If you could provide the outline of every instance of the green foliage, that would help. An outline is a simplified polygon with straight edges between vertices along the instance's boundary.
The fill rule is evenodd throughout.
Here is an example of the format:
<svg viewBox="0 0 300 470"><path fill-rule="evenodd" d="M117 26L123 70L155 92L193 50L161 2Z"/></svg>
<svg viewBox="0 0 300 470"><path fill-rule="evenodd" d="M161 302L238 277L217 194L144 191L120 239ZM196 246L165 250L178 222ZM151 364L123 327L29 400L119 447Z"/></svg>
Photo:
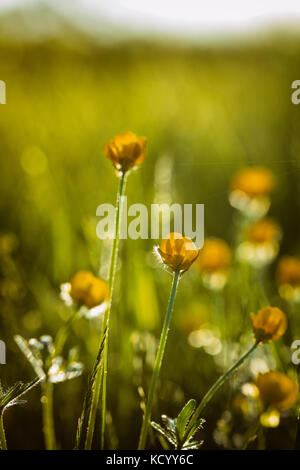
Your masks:
<svg viewBox="0 0 300 470"><path fill-rule="evenodd" d="M153 428L166 438L169 443L177 450L194 449L199 449L204 442L195 439L195 435L198 430L202 429L205 419L199 418L185 437L185 432L196 407L196 401L191 398L184 406L176 418L172 419L165 415L162 415L163 427L157 423L153 422L151 424Z"/></svg>
<svg viewBox="0 0 300 470"><path fill-rule="evenodd" d="M39 338L45 332L54 337L71 312L59 298L60 284L67 282L77 269L90 269L107 279L110 243L100 241L96 235L96 207L102 203L115 203L117 181L110 163L102 154L102 145L119 131L131 130L148 138L148 152L142 167L131 175L128 190L128 204L162 202L205 203L205 234L223 237L234 247L238 219L228 202L228 189L233 173L243 165L265 165L274 172L277 180L270 215L278 220L283 230L281 254L296 254L300 252L299 236L300 178L299 168L300 118L299 108L290 102L291 83L300 71L300 38L261 38L254 43L185 47L169 44L132 43L108 45L91 43L63 32L64 39L38 42L0 38L1 78L7 82L7 105L1 106L0 213L0 332L10 354L9 366L1 366L1 378L6 384L31 373L30 360L40 378L46 372L31 350L23 358L13 340L14 335ZM248 315L266 301L255 276L247 267L235 265L221 301L203 287L199 274L192 270L182 280L166 354L169 359L162 367L160 394L170 416L176 416L184 396L194 396L199 402L208 388L248 343L251 328ZM110 433L117 438L107 438L107 445L117 441L121 448L134 448L138 439L141 417L136 390L141 384L146 392L152 370L150 348L155 349L169 292L170 277L159 266L152 254L156 240L121 240L119 265L110 328L110 358L112 370L108 383L108 408L111 414ZM87 378L82 373L76 380L55 387L55 410L57 438L60 448L71 448L74 443L75 424L81 413ZM11 448L44 448L38 429L41 423L40 406L34 405L12 414L6 428ZM99 344L100 319L78 319L71 325L66 345L67 351L77 345L86 371L91 371ZM268 298L287 310L299 335L299 306L291 307L279 299L274 279L275 264L261 274ZM220 392L206 424L204 448L224 448L224 441L214 440L215 427L224 409L225 392ZM293 417L288 414L282 430L266 431L270 448L292 448ZM209 329L223 346L220 354L212 353L208 345L192 345L190 333L200 328ZM146 353L137 354L131 340L134 334L146 333L154 337L153 346L146 344ZM281 364L269 351L262 348L255 357L269 367ZM278 349L285 362L293 334L290 329ZM243 428L233 412L234 432L242 432ZM25 439L20 431L29 420L32 425ZM239 385L238 381L227 385L232 397ZM250 368L241 375L241 380L252 380ZM289 357L283 366L289 367Z"/></svg>
<svg viewBox="0 0 300 470"><path fill-rule="evenodd" d="M100 373L101 367L103 363L103 353L105 342L107 335L105 329L103 336L93 369L88 381L86 392L84 399L82 412L79 420L77 429L76 438L76 443L75 448L83 451L86 440L89 424L89 420L92 403L93 395L97 374Z"/></svg>
<svg viewBox="0 0 300 470"><path fill-rule="evenodd" d="M83 368L83 364L77 361L78 356L78 352L77 348L72 348L69 352L68 359L64 360L62 356L57 356L52 336L46 335L41 336L39 340L33 338L27 341L19 335L15 335L15 340L21 350L34 369L39 378L46 377L52 383L64 382L64 381L73 379L81 375Z"/></svg>
<svg viewBox="0 0 300 470"><path fill-rule="evenodd" d="M12 406L27 403L22 398L25 394L38 384L42 379L38 377L30 382L25 384L19 381L6 390L4 390L0 382L0 415L2 415L6 409Z"/></svg>

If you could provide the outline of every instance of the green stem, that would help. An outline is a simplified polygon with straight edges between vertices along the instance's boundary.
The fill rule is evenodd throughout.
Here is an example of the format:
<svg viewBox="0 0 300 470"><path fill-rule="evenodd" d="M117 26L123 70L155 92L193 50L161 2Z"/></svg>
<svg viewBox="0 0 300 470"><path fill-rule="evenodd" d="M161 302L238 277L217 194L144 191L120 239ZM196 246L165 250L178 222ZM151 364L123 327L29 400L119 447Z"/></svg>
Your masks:
<svg viewBox="0 0 300 470"><path fill-rule="evenodd" d="M259 343L257 340L246 353L226 372L221 376L219 378L212 386L208 391L198 406L193 415L186 429L183 441L184 443L187 438L190 432L197 427L197 423L203 410L218 390L229 378L232 374L248 357L251 353L255 350Z"/></svg>
<svg viewBox="0 0 300 470"><path fill-rule="evenodd" d="M56 356L60 355L63 349L64 345L66 341L73 321L78 313L78 311L74 311L69 318L65 323L58 331L55 340L55 354Z"/></svg>
<svg viewBox="0 0 300 470"><path fill-rule="evenodd" d="M300 450L300 409L298 409L297 416L297 427L296 434L295 445L294 449L296 450Z"/></svg>
<svg viewBox="0 0 300 470"><path fill-rule="evenodd" d="M55 450L56 446L55 431L54 427L53 410L53 384L46 379L41 385L42 389L42 398L41 398L43 414L43 430L45 442L46 450Z"/></svg>
<svg viewBox="0 0 300 470"><path fill-rule="evenodd" d="M251 442L254 440L255 436L256 435L260 425L260 414L255 420L246 433L241 447L240 450L246 450Z"/></svg>
<svg viewBox="0 0 300 470"><path fill-rule="evenodd" d="M3 419L3 412L1 412L0 419L0 449L3 450L7 450L7 446L5 434Z"/></svg>
<svg viewBox="0 0 300 470"><path fill-rule="evenodd" d="M138 450L143 450L145 449L148 432L151 416L151 412L154 398L157 386L159 374L164 354L172 313L177 289L179 281L179 272L175 272L174 274L167 312L165 317L157 353L152 377L145 411L144 413L142 426L139 441Z"/></svg>
<svg viewBox="0 0 300 470"><path fill-rule="evenodd" d="M99 399L101 393L101 402L102 406L101 415L101 449L104 445L104 441L106 418L106 401L107 379L108 357L108 339L110 315L114 285L115 276L117 261L118 248L119 240L120 224L122 212L122 197L125 192L127 174L125 171L121 176L119 186L116 205L116 213L115 234L113 242L110 264L108 286L109 284L109 296L108 307L104 313L102 325L101 340L104 332L107 328L107 336L105 342L103 354L103 367L98 371L94 388L90 413L89 425L86 438L85 449L91 449L92 442Z"/></svg>

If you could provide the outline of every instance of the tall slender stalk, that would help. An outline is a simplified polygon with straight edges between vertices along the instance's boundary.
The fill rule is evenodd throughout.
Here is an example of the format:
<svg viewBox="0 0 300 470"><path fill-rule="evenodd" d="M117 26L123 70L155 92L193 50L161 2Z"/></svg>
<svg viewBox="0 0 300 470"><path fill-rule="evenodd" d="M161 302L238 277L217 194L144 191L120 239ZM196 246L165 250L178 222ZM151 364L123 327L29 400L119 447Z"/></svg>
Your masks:
<svg viewBox="0 0 300 470"><path fill-rule="evenodd" d="M232 374L248 357L251 353L255 350L259 343L257 340L246 353L235 363L221 376L219 378L212 386L205 395L195 411L186 429L183 441L185 441L187 437L191 431L197 424L197 422L200 417L203 410L218 390L229 378Z"/></svg>
<svg viewBox="0 0 300 470"><path fill-rule="evenodd" d="M174 303L180 275L178 271L174 272L173 282L170 295L166 316L165 317L156 358L152 377L147 401L146 408L144 413L142 426L139 441L138 450L142 450L145 449L148 432L150 421L153 402L157 386L159 374L160 371L167 339Z"/></svg>
<svg viewBox="0 0 300 470"><path fill-rule="evenodd" d="M110 264L108 286L109 284L109 295L108 306L104 314L102 325L101 339L105 330L107 330L107 334L104 347L103 355L103 365L97 374L94 387L89 421L89 425L86 438L85 449L89 449L91 448L95 425L96 416L100 395L101 392L101 449L104 445L104 441L106 417L106 401L108 358L108 339L110 316L112 301L117 260L121 216L122 212L122 197L125 192L127 173L123 172L120 179L116 205L116 214L115 231L111 255Z"/></svg>
<svg viewBox="0 0 300 470"><path fill-rule="evenodd" d="M0 415L0 449L3 450L7 450L7 446L5 434L3 419L3 412L1 412Z"/></svg>
<svg viewBox="0 0 300 470"><path fill-rule="evenodd" d="M41 385L42 389L42 398L41 398L43 414L43 429L45 444L47 450L56 450L56 443L54 423L53 412L53 384L46 379Z"/></svg>
<svg viewBox="0 0 300 470"><path fill-rule="evenodd" d="M300 450L300 411L298 407L297 418L297 428L296 433L295 444L294 449L296 450Z"/></svg>
<svg viewBox="0 0 300 470"><path fill-rule="evenodd" d="M56 335L55 342L55 354L56 356L60 355L63 349L65 343L68 337L68 335L70 331L71 326L75 318L78 314L77 310L71 313L71 315L65 323L58 331Z"/></svg>
<svg viewBox="0 0 300 470"><path fill-rule="evenodd" d="M259 428L260 424L260 414L255 420L254 422L247 431L244 437L244 439L240 448L242 450L246 450L251 442L254 438Z"/></svg>

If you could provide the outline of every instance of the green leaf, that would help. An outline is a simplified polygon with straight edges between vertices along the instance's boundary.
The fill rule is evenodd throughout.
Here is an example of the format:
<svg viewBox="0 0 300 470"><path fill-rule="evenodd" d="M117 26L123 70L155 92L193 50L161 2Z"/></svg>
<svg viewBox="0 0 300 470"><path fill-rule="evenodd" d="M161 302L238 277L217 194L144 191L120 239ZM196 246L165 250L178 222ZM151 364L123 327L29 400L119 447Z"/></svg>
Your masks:
<svg viewBox="0 0 300 470"><path fill-rule="evenodd" d="M21 382L17 382L5 392L1 388L0 405L0 410L2 414L8 407L26 402L20 398L32 388L36 386L42 379L38 377L29 383L24 384Z"/></svg>
<svg viewBox="0 0 300 470"><path fill-rule="evenodd" d="M14 338L15 342L16 342L20 349L32 366L35 372L40 379L44 378L45 374L44 370L43 369L43 364L41 360L35 357L30 348L28 343L23 337L19 335L15 335Z"/></svg>
<svg viewBox="0 0 300 470"><path fill-rule="evenodd" d="M205 423L205 419L201 418L198 419L198 420L192 427L188 433L185 437L185 442L188 442L194 435L198 430L203 428L203 424Z"/></svg>
<svg viewBox="0 0 300 470"><path fill-rule="evenodd" d="M194 399L190 399L185 405L179 414L176 420L176 431L178 435L180 441L183 439L186 427L196 407L196 402Z"/></svg>
<svg viewBox="0 0 300 470"><path fill-rule="evenodd" d="M151 422L151 426L166 438L171 444L175 446L176 444L176 440L169 430L164 428L157 423L155 422Z"/></svg>
<svg viewBox="0 0 300 470"><path fill-rule="evenodd" d="M192 450L192 449L196 450L200 448L203 443L203 441L193 441L189 442L186 442L182 448L184 450L188 450L186 449Z"/></svg>
<svg viewBox="0 0 300 470"><path fill-rule="evenodd" d="M158 437L158 439L162 448L162 449L166 450L170 450L169 442L167 440L163 435L159 434Z"/></svg>
<svg viewBox="0 0 300 470"><path fill-rule="evenodd" d="M103 354L105 342L107 335L107 329L105 329L99 350L96 359L94 366L88 381L88 385L83 404L82 412L78 422L76 437L75 449L82 450L84 449L89 423L91 409L93 397L93 392L95 384L97 374L100 370L101 366L103 362Z"/></svg>

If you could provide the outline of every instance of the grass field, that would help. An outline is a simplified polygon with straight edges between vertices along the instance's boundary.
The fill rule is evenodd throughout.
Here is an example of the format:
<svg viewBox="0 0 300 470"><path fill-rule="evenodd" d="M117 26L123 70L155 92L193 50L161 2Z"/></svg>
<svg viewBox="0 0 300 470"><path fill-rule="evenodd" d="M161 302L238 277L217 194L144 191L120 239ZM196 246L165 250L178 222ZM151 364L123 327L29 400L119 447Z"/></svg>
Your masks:
<svg viewBox="0 0 300 470"><path fill-rule="evenodd" d="M175 417L187 400L193 398L199 402L209 387L251 344L252 336L249 314L268 304L280 307L288 317L288 331L279 342L261 346L252 357L217 394L204 412L205 424L198 437L204 440L202 448L238 448L256 416L247 397L240 392L242 385L254 381L256 372L270 368L297 376L297 369L290 361L290 344L300 336L299 304L280 298L274 278L278 258L283 255L298 255L300 250L300 108L291 103L291 82L298 78L300 63L300 40L277 36L241 44L198 46L136 42L101 46L81 37L69 41L67 34L64 41L29 42L2 38L0 42L0 78L7 83L7 102L0 110L1 160L0 208L1 218L0 254L1 272L0 295L0 337L7 345L7 365L1 365L1 382L6 387L18 380L27 382L34 378L33 370L13 339L17 333L26 339L55 334L70 316L70 310L59 297L60 287L78 270L87 269L107 279L111 244L96 237L96 207L103 203L115 203L118 182L111 164L103 155L102 146L117 133L128 130L147 137L148 144L145 162L128 180L128 203L205 203L205 235L223 238L235 250L241 216L228 202L230 180L242 166L262 165L273 172L276 182L269 213L281 227L282 236L279 255L264 270L255 270L235 257L228 282L223 290L216 292L205 287L198 271L193 267L184 275L179 288L152 416L159 423L161 414ZM141 388L147 393L172 279L153 255L153 248L160 240L121 240L111 319L109 346L108 411L105 448L136 449L142 419ZM81 318L73 322L64 350L78 346L79 360L85 365L81 377L54 385L54 410L56 435L59 448L73 449L87 378L98 349L101 320ZM27 394L27 405L12 408L4 415L8 448L44 449L39 386ZM297 410L283 411L278 427L261 427L251 448L290 449L296 445ZM192 333L202 330L214 336L216 348L203 347ZM154 433L148 446L159 449L162 444ZM100 429L97 423L94 447L98 449Z"/></svg>

